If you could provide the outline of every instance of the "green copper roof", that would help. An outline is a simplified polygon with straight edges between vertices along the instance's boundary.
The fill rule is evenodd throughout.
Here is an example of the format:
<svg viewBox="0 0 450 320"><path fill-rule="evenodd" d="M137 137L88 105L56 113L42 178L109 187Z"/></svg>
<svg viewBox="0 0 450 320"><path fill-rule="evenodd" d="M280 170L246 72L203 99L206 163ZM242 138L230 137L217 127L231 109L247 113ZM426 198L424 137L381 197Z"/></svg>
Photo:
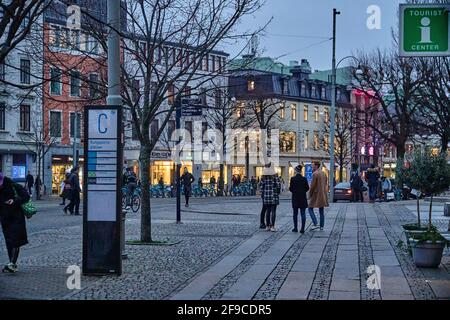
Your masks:
<svg viewBox="0 0 450 320"><path fill-rule="evenodd" d="M262 58L244 59L237 59L230 61L229 66L229 70L248 69L276 73L286 75L292 75L289 71L290 67L269 57L260 57Z"/></svg>
<svg viewBox="0 0 450 320"><path fill-rule="evenodd" d="M339 85L348 85L352 83L351 67L342 67L344 68L340 68L336 69L336 83ZM331 77L331 70L327 70L323 71L318 71L311 74L309 78L312 79L324 81L329 81L329 77Z"/></svg>

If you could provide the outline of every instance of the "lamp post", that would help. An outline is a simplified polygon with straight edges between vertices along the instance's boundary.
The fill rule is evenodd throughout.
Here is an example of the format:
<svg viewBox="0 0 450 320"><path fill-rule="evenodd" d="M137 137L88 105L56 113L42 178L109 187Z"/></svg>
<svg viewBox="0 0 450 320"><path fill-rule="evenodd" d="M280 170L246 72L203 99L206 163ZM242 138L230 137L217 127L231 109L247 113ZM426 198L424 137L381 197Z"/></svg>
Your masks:
<svg viewBox="0 0 450 320"><path fill-rule="evenodd" d="M120 89L120 37L118 32L120 29L120 0L109 0L107 7L107 19L109 27L108 38L108 90L107 105L121 105L122 101Z"/></svg>

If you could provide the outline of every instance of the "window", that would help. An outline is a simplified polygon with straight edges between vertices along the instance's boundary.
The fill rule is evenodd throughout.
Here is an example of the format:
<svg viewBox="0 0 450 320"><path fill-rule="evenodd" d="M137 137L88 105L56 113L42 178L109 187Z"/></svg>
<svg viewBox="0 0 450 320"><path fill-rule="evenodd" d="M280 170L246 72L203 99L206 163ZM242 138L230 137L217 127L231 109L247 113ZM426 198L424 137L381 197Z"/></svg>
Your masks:
<svg viewBox="0 0 450 320"><path fill-rule="evenodd" d="M330 119L329 115L329 111L328 108L325 108L324 111L324 121L327 125L329 122L329 117Z"/></svg>
<svg viewBox="0 0 450 320"><path fill-rule="evenodd" d="M341 91L342 90L338 89L336 91L336 97L337 101L341 101Z"/></svg>
<svg viewBox="0 0 450 320"><path fill-rule="evenodd" d="M167 125L167 129L168 139L170 141L177 141L176 137L173 136L176 129L176 125L175 120L169 120Z"/></svg>
<svg viewBox="0 0 450 320"><path fill-rule="evenodd" d="M314 120L315 122L319 122L319 107L315 106L317 107L314 107Z"/></svg>
<svg viewBox="0 0 450 320"><path fill-rule="evenodd" d="M202 70L205 71L209 71L209 59L208 55L205 55L203 58L202 66Z"/></svg>
<svg viewBox="0 0 450 320"><path fill-rule="evenodd" d="M79 138L81 137L81 113L70 113L70 137L72 138L74 137L75 121L75 114L77 115L76 120L76 129L77 133L76 137Z"/></svg>
<svg viewBox="0 0 450 320"><path fill-rule="evenodd" d="M92 74L89 74L89 95L91 99L95 99L98 98L99 94L98 74L94 73L90 73Z"/></svg>
<svg viewBox="0 0 450 320"><path fill-rule="evenodd" d="M284 103L281 103L280 108L280 117L281 119L285 119L285 107Z"/></svg>
<svg viewBox="0 0 450 320"><path fill-rule="evenodd" d="M80 80L81 75L79 71L71 71L70 74L70 95L75 97L79 97L80 96L81 86L81 78Z"/></svg>
<svg viewBox="0 0 450 320"><path fill-rule="evenodd" d="M202 142L208 142L208 137L207 133L208 127L208 123L206 122L202 122Z"/></svg>
<svg viewBox="0 0 450 320"><path fill-rule="evenodd" d="M320 146L319 141L319 133L318 131L314 131L313 139L314 147L315 150L318 150Z"/></svg>
<svg viewBox="0 0 450 320"><path fill-rule="evenodd" d="M279 142L280 147L280 151L284 153L295 153L296 151L296 133L294 132L282 132L284 131L280 132L280 144Z"/></svg>
<svg viewBox="0 0 450 320"><path fill-rule="evenodd" d="M243 118L244 116L244 104L239 104L236 109L236 114L237 118Z"/></svg>
<svg viewBox="0 0 450 320"><path fill-rule="evenodd" d="M30 84L30 60L26 59L21 59L20 62L20 82L23 84Z"/></svg>
<svg viewBox="0 0 450 320"><path fill-rule="evenodd" d="M20 131L30 131L30 106L28 105L21 105L20 108Z"/></svg>
<svg viewBox="0 0 450 320"><path fill-rule="evenodd" d="M71 40L70 40L72 48L79 49L80 47L80 34L79 30L72 30L71 33Z"/></svg>
<svg viewBox="0 0 450 320"><path fill-rule="evenodd" d="M283 93L284 95L288 95L289 93L289 81L285 79L284 81L283 79Z"/></svg>
<svg viewBox="0 0 450 320"><path fill-rule="evenodd" d="M191 88L190 86L186 86L184 90L184 97L189 98L190 98L191 94Z"/></svg>
<svg viewBox="0 0 450 320"><path fill-rule="evenodd" d="M61 95L62 88L61 77L61 70L58 68L51 68L50 71L50 94L53 95Z"/></svg>
<svg viewBox="0 0 450 320"><path fill-rule="evenodd" d="M323 86L321 90L321 99L324 100L326 99L326 88Z"/></svg>
<svg viewBox="0 0 450 320"><path fill-rule="evenodd" d="M133 79L132 84L132 98L134 103L138 102L140 97L140 80L138 79Z"/></svg>
<svg viewBox="0 0 450 320"><path fill-rule="evenodd" d="M53 137L61 137L61 112L57 111L50 111L50 136Z"/></svg>
<svg viewBox="0 0 450 320"><path fill-rule="evenodd" d="M171 82L168 86L168 103L169 105L173 105L174 101L174 86Z"/></svg>
<svg viewBox="0 0 450 320"><path fill-rule="evenodd" d="M0 130L4 130L6 129L5 125L6 111L6 107L5 103L0 103Z"/></svg>
<svg viewBox="0 0 450 320"><path fill-rule="evenodd" d="M327 134L325 134L324 137L324 146L325 150L327 150L328 152L329 148L330 136Z"/></svg>
<svg viewBox="0 0 450 320"><path fill-rule="evenodd" d="M304 150L307 150L309 147L309 130L306 130L304 134Z"/></svg>
<svg viewBox="0 0 450 320"><path fill-rule="evenodd" d="M316 98L317 96L316 86L314 85L313 85L311 90L311 94L313 98Z"/></svg>
<svg viewBox="0 0 450 320"><path fill-rule="evenodd" d="M215 107L218 108L222 107L222 91L220 89L216 89L214 90L215 102Z"/></svg>
<svg viewBox="0 0 450 320"><path fill-rule="evenodd" d="M306 96L306 86L303 82L301 85L301 96Z"/></svg>
<svg viewBox="0 0 450 320"><path fill-rule="evenodd" d="M291 104L291 118L294 122L296 120L297 116L297 108L296 104Z"/></svg>
<svg viewBox="0 0 450 320"><path fill-rule="evenodd" d="M59 26L52 26L52 28L50 38L50 44L55 47L60 47L61 45L61 30Z"/></svg>
<svg viewBox="0 0 450 320"><path fill-rule="evenodd" d="M309 108L306 104L304 107L303 114L304 112L304 121L307 122L308 122L308 118Z"/></svg>
<svg viewBox="0 0 450 320"><path fill-rule="evenodd" d="M255 81L251 80L249 80L247 84L247 88L249 92L251 92L255 90Z"/></svg>
<svg viewBox="0 0 450 320"><path fill-rule="evenodd" d="M150 135L152 139L157 138L158 133L159 129L159 121L156 119L151 122L150 131Z"/></svg>
<svg viewBox="0 0 450 320"><path fill-rule="evenodd" d="M4 63L0 63L0 80L5 80L5 65Z"/></svg>

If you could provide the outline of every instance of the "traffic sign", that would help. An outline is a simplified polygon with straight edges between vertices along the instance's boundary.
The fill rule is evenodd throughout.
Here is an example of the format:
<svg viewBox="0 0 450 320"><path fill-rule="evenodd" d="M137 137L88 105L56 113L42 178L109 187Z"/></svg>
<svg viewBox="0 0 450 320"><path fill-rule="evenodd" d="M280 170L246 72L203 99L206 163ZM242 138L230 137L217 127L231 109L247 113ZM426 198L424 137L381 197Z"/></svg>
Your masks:
<svg viewBox="0 0 450 320"><path fill-rule="evenodd" d="M400 56L407 57L434 56L450 56L450 20L449 18L450 4L400 4L400 46L399 50Z"/></svg>
<svg viewBox="0 0 450 320"><path fill-rule="evenodd" d="M202 108L203 110L202 100L199 98L185 98L181 99L181 116L202 116Z"/></svg>

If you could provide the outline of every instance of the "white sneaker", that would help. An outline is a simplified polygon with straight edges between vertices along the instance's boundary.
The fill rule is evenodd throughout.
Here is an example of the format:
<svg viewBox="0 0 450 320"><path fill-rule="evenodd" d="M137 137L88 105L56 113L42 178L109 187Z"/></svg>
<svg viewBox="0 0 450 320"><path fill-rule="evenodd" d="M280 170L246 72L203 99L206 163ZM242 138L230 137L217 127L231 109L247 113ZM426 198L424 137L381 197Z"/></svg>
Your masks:
<svg viewBox="0 0 450 320"><path fill-rule="evenodd" d="M271 231L271 227L266 227L266 231Z"/></svg>
<svg viewBox="0 0 450 320"><path fill-rule="evenodd" d="M272 232L276 232L276 231L275 227L271 227L273 228L270 228L271 233Z"/></svg>

